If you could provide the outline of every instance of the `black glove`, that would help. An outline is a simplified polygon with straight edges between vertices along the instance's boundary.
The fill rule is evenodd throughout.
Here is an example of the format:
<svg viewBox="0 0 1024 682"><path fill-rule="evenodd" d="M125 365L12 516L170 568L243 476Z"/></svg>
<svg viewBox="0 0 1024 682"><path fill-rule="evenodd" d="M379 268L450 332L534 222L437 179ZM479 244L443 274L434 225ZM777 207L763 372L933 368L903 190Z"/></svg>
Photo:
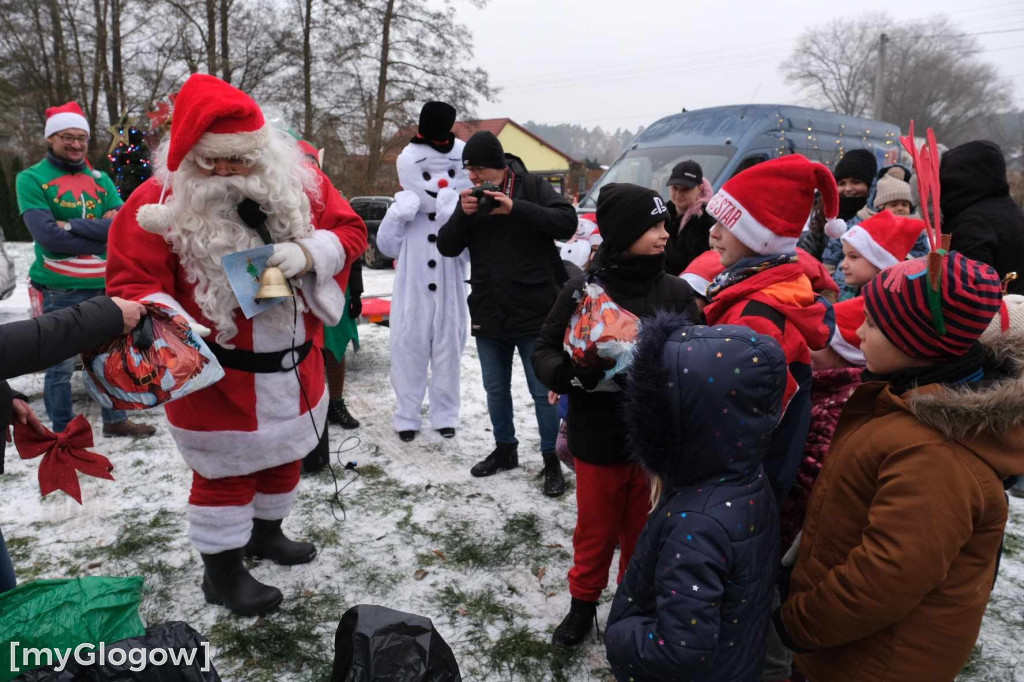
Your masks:
<svg viewBox="0 0 1024 682"><path fill-rule="evenodd" d="M605 370L598 368L587 368L579 367L570 363L571 370L571 376L570 383L573 387L587 391L592 391L600 382L604 378Z"/></svg>
<svg viewBox="0 0 1024 682"><path fill-rule="evenodd" d="M361 297L357 295L355 296L350 296L348 314L351 319L356 319L360 317L362 306Z"/></svg>
<svg viewBox="0 0 1024 682"><path fill-rule="evenodd" d="M268 217L257 202L250 198L246 198L239 203L237 210L240 218L246 225L258 233L266 245L272 243L268 231L264 225Z"/></svg>

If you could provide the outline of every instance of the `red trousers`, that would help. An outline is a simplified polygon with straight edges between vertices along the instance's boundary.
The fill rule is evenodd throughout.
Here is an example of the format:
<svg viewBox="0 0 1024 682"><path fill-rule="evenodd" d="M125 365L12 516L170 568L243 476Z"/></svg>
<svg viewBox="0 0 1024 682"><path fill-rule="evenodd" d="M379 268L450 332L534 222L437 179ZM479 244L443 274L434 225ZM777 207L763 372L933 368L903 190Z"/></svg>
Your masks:
<svg viewBox="0 0 1024 682"><path fill-rule="evenodd" d="M574 552L574 564L568 575L570 594L578 600L596 602L607 585L609 570L616 546L621 550L617 582L621 582L635 547L638 537L646 522L650 508L650 488L648 479L642 468L635 464L593 465L576 458L577 523L573 538Z"/></svg>
<svg viewBox="0 0 1024 682"><path fill-rule="evenodd" d="M245 546L250 537L254 518L266 520L284 519L289 513L296 494L301 472L302 459L291 462L245 475L208 479L195 472L189 499L189 535L193 545L203 554L213 554Z"/></svg>

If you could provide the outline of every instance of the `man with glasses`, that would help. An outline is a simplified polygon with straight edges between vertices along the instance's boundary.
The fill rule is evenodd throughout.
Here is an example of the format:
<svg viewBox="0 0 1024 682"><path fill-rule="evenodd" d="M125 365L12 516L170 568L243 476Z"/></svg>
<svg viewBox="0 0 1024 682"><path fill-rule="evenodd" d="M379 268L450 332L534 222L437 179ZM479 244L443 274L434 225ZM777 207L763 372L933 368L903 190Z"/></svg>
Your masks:
<svg viewBox="0 0 1024 682"><path fill-rule="evenodd" d="M489 182L499 190L483 190L484 203L473 190L464 190L454 214L437 235L437 246L442 256L455 257L468 248L471 265L469 305L472 333L476 341L496 446L493 452L471 469L471 475L482 477L519 466L511 390L511 378L514 353L518 350L534 402L544 462L544 495L560 496L566 488L555 448L558 425L557 407L548 402L546 387L536 378L530 358L540 329L567 278L555 240L572 237L578 224L573 206L540 177L529 174L519 158L505 153L498 138L485 130L473 135L462 150L463 165L475 187Z"/></svg>
<svg viewBox="0 0 1024 682"><path fill-rule="evenodd" d="M78 104L70 101L62 106L47 108L44 134L49 148L46 158L18 174L16 184L19 211L35 243L35 260L29 270L31 285L41 293L44 314L67 308L104 294L108 229L117 210L123 203L111 179L105 174L92 170L86 160L89 138L89 124ZM74 416L71 383L75 360L70 358L47 369L44 382L44 403L54 431L61 433ZM155 433L154 427L129 421L124 412L102 408L104 436L147 437Z"/></svg>

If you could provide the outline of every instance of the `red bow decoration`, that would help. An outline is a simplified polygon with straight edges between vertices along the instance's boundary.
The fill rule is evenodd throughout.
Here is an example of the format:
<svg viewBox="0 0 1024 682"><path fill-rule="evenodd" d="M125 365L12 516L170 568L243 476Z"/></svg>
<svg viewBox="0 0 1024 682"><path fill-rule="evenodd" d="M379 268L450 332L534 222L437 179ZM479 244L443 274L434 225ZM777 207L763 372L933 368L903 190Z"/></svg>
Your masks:
<svg viewBox="0 0 1024 682"><path fill-rule="evenodd" d="M30 459L43 455L38 474L41 494L45 496L57 489L61 489L82 505L81 492L76 470L93 477L114 480L111 473L113 466L106 456L88 451L94 444L91 426L84 416L78 414L61 434L56 434L44 428L45 433L40 433L31 426L14 421L14 441L22 459Z"/></svg>

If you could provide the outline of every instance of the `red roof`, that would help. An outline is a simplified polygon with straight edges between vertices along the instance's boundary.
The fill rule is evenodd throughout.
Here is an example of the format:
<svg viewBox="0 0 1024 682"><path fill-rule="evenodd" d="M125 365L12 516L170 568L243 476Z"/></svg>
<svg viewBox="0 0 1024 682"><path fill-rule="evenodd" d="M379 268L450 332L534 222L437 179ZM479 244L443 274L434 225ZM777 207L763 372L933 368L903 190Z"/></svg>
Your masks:
<svg viewBox="0 0 1024 682"><path fill-rule="evenodd" d="M514 121L507 117L501 118L477 120L457 121L453 126L453 131L457 138L466 141L476 132L487 131L498 137L506 125L512 125L544 146L569 160L570 163L582 163Z"/></svg>

